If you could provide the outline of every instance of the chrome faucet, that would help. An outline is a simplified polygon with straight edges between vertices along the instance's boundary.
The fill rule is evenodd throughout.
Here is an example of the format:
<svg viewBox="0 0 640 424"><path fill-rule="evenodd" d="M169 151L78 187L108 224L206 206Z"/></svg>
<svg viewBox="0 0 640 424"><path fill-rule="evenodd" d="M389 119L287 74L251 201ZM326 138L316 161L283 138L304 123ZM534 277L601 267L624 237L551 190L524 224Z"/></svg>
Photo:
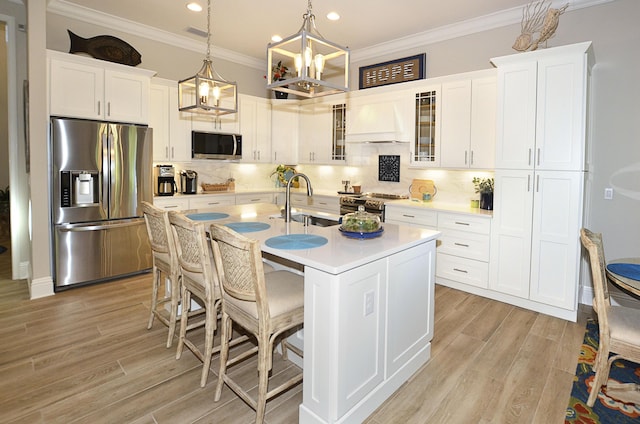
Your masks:
<svg viewBox="0 0 640 424"><path fill-rule="evenodd" d="M285 215L284 213L284 218L285 222L290 222L291 218L291 205L290 198L291 184L295 177L301 177L306 180L307 192L307 196L313 196L313 190L309 178L304 174L300 173L296 173L291 177L287 183L286 188L286 196L284 209Z"/></svg>

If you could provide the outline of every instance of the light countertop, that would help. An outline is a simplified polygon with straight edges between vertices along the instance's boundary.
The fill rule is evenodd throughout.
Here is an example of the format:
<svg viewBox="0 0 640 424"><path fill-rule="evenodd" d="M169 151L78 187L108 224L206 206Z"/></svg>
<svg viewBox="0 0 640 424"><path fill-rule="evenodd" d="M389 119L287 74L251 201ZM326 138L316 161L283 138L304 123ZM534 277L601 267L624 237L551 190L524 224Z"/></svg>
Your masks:
<svg viewBox="0 0 640 424"><path fill-rule="evenodd" d="M466 204L456 203L441 202L437 200L426 202L408 199L403 199L401 200L390 200L385 202L385 205L395 205L425 210L431 210L435 211L459 213L483 217L492 218L493 214L493 210L486 210L478 208L471 208L469 203Z"/></svg>
<svg viewBox="0 0 640 424"><path fill-rule="evenodd" d="M200 212L220 212L229 214L228 218L206 221L202 221L207 225L214 223L224 224L234 222L260 222L269 224L270 228L262 231L243 233L249 238L261 240L263 251L288 260L332 274L339 274L412 247L422 244L435 239L441 234L436 231L387 223L383 224L384 231L380 237L369 239L353 239L345 237L339 230L339 226L326 227L312 226L305 227L302 223L294 222L285 223L283 219L279 217L280 207L272 204L251 204L247 205L223 206L210 209L191 210L182 212L187 216L191 213ZM287 234L313 234L327 238L327 243L322 246L309 249L293 250L279 249L267 246L264 242L269 238Z"/></svg>

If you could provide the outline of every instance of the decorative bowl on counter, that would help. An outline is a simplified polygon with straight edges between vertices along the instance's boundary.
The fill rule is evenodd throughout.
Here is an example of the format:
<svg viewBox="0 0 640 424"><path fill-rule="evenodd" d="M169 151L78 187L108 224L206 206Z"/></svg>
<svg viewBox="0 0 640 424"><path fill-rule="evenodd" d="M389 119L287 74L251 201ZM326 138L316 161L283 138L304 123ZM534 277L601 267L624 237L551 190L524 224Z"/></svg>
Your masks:
<svg viewBox="0 0 640 424"><path fill-rule="evenodd" d="M366 212L363 205L359 205L358 211L344 215L339 229L344 236L355 238L370 238L379 236L383 232L379 216L377 215Z"/></svg>

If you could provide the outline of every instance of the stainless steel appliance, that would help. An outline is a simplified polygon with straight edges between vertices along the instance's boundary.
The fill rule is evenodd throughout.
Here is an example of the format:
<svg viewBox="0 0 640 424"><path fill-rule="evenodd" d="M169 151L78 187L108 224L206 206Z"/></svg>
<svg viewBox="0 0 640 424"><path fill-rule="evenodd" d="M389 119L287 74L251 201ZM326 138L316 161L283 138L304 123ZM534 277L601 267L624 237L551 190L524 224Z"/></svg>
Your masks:
<svg viewBox="0 0 640 424"><path fill-rule="evenodd" d="M173 196L176 191L177 193L177 188L175 180L175 171L173 165L156 165L155 170L156 189L155 194L162 196Z"/></svg>
<svg viewBox="0 0 640 424"><path fill-rule="evenodd" d="M141 200L152 201L152 131L145 126L125 125L103 122L61 118L52 118L50 155L52 212L53 272L56 290L79 284L101 281L150 269L152 263L150 247L141 208Z"/></svg>
<svg viewBox="0 0 640 424"><path fill-rule="evenodd" d="M240 134L218 133L196 131L192 131L192 158L201 159L236 160L242 159L242 137Z"/></svg>
<svg viewBox="0 0 640 424"><path fill-rule="evenodd" d="M340 196L340 214L343 215L357 211L359 206L362 205L365 207L365 211L379 216L382 221L384 221L385 200L407 199L409 195L402 195L382 193L365 193L360 195L355 194L347 196Z"/></svg>
<svg viewBox="0 0 640 424"><path fill-rule="evenodd" d="M192 170L182 170L180 173L180 179L181 193L186 194L197 194L197 172Z"/></svg>

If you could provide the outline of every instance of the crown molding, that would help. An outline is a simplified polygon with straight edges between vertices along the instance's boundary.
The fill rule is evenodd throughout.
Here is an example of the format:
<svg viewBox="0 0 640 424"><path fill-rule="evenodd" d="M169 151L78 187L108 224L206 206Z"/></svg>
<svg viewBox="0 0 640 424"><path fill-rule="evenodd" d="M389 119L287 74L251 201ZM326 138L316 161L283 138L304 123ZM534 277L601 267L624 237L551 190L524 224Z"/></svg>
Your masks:
<svg viewBox="0 0 640 424"><path fill-rule="evenodd" d="M509 9L448 25L387 42L356 50L351 52L351 60L356 63L367 60L375 59L393 52L407 50L472 34L519 23L522 21L523 7L517 7ZM616 0L573 0L569 5L568 11L581 9L615 1ZM565 5L567 0L553 0L552 7L559 8Z"/></svg>
<svg viewBox="0 0 640 424"><path fill-rule="evenodd" d="M101 12L63 0L51 0L47 7L48 12L89 23L102 26L177 47L201 53L206 51L206 42L184 37L153 27L119 17ZM245 55L237 52L212 45L211 53L214 57L261 70L266 68L266 61Z"/></svg>
<svg viewBox="0 0 640 424"><path fill-rule="evenodd" d="M426 46L430 44L489 30L519 23L522 19L522 6L509 9L452 24L371 46L351 51L351 58L354 63L378 58L387 54ZM163 30L111 15L71 3L65 0L50 0L46 11L67 17L117 30L177 47L203 53L206 48L206 43L182 36L177 35ZM211 46L212 55L218 58L261 70L266 68L266 60L249 56L216 46ZM572 0L569 4L568 11L576 10L612 2L616 0ZM557 8L567 4L566 0L554 0L551 5Z"/></svg>

